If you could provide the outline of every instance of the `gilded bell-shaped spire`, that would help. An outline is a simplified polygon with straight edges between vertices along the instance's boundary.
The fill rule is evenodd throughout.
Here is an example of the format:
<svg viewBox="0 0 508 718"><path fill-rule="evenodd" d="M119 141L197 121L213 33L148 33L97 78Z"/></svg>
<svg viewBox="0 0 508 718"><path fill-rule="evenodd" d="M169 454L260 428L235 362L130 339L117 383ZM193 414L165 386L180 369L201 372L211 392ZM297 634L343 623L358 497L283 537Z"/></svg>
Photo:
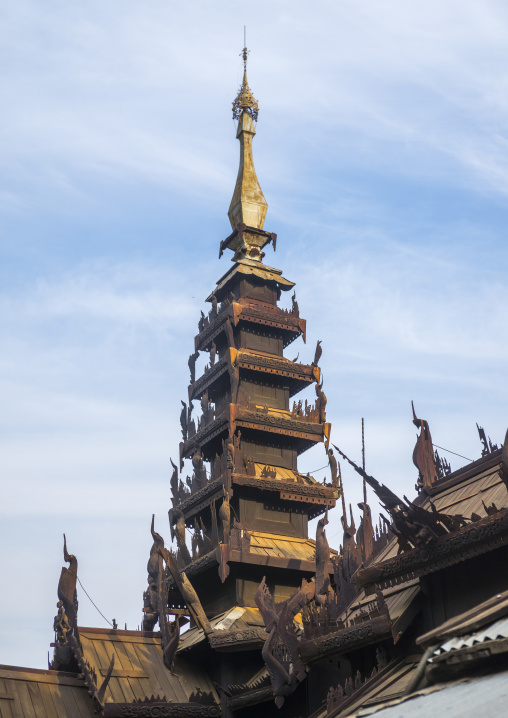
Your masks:
<svg viewBox="0 0 508 718"><path fill-rule="evenodd" d="M262 230L268 206L258 181L254 166L252 150L252 141L256 132L254 123L257 119L258 113L258 104L248 85L246 68L248 51L245 47L242 52L244 67L243 81L237 96L233 103L233 118L238 120L237 134L236 135L240 142L240 165L236 184L228 214L233 230L241 223L253 228Z"/></svg>

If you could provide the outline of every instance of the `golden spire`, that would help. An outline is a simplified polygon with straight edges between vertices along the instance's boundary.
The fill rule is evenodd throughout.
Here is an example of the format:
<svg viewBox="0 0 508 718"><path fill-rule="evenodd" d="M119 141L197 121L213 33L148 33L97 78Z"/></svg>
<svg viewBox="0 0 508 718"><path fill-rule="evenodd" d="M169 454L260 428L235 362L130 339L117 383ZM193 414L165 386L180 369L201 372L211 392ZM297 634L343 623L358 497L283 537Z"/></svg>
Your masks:
<svg viewBox="0 0 508 718"><path fill-rule="evenodd" d="M238 120L242 111L246 110L250 113L254 121L257 121L259 108L257 103L248 84L247 77L247 63L248 51L246 47L244 47L241 54L243 58L244 68L243 81L237 96L233 102L233 119Z"/></svg>
<svg viewBox="0 0 508 718"><path fill-rule="evenodd" d="M262 230L268 206L258 181L254 166L252 152L252 139L256 132L254 124L258 115L258 104L249 87L247 79L247 63L248 49L244 47L242 53L244 68L243 82L233 103L233 118L238 120L238 124L236 137L240 142L240 165L236 184L228 214L233 230L241 223L253 228Z"/></svg>

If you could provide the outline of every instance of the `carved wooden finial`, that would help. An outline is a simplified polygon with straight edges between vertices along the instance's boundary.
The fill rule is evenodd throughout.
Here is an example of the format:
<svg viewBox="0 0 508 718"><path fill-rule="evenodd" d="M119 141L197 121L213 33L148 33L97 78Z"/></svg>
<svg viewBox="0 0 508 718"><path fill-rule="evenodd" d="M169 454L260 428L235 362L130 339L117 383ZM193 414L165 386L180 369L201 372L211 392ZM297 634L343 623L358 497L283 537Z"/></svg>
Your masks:
<svg viewBox="0 0 508 718"><path fill-rule="evenodd" d="M417 438L413 453L413 462L419 472L418 485L422 489L426 490L430 489L437 478L438 473L434 454L434 450L428 422L417 418L413 402L411 402L412 406L413 420L413 424L420 429L420 433Z"/></svg>
<svg viewBox="0 0 508 718"><path fill-rule="evenodd" d="M77 617L76 589L78 564L77 559L74 555L68 553L65 533L64 536L64 544L63 548L64 560L69 563L69 567L62 567L57 592L59 600L62 604L69 623L70 629L75 628Z"/></svg>

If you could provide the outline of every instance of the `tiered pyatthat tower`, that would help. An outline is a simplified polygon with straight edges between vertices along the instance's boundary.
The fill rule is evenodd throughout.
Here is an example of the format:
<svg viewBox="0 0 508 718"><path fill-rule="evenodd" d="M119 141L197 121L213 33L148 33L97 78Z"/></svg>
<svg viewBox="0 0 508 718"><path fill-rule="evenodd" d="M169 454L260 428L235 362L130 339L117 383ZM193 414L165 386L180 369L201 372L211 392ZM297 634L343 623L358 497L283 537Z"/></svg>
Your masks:
<svg viewBox="0 0 508 718"><path fill-rule="evenodd" d="M308 521L335 504L339 492L333 454L331 458L332 478L329 484L318 484L312 476L299 474L296 457L319 442L325 442L327 452L331 426L326 421L326 402L319 365L321 347L318 341L312 365L284 358L284 349L301 335L305 342L306 324L300 315L294 292L290 311L277 307L282 291L291 291L295 285L283 277L281 271L263 264L263 248L271 242L275 250L276 234L263 230L267 204L255 173L252 150L258 106L247 83L247 49L243 49L244 81L232 106L241 150L238 177L228 214L233 232L220 244L220 257L227 249L233 252L232 264L207 299L212 309L200 318L193 352L189 358L190 378L187 403L182 402L179 468L174 465L170 522L178 547L176 564L190 578L208 618L236 606L255 607L254 595L263 576L279 601L291 595L304 579L310 579L315 571L315 542L308 539ZM311 385L315 390L315 403L291 399ZM151 628L157 618L149 609L150 601L147 595L145 628ZM204 354L208 362L199 376L196 371L197 359ZM174 609L183 604L177 585L172 596ZM184 479L186 460L192 461L192 475ZM186 546L186 528L192 531L192 550ZM199 402L201 413L195 420L193 402Z"/></svg>
<svg viewBox="0 0 508 718"><path fill-rule="evenodd" d="M430 715L438 703L463 716L467 702L476 716L479 704L486 715L499 715L506 691L508 591L508 432L500 449L478 427L483 457L454 472L435 452L428 422L412 414L420 431L412 457L418 470L418 495L413 501L400 497L335 446L336 451L364 480L363 516L357 530L351 506L348 514L337 461L329 446L330 433L319 365L320 341L310 366L285 359L282 350L306 331L293 293L292 311L278 309L279 294L294 287L279 271L262 264L264 246L277 238L262 228L267 207L252 163L252 141L258 106L248 87L246 72L234 108L241 148L240 170L229 214L233 231L220 247L234 251L233 264L210 296L211 312L202 315L189 364L191 372L188 405L182 401L180 459L172 475L171 534L178 550L168 551L152 520L153 543L148 563L148 588L144 595L143 631L77 626L77 558L64 549L65 566L59 580L53 661L47 671L2 666L0 676L6 687L0 697L10 716L68 718L102 715L106 718L257 718L260 714L282 718L342 718L376 706L384 714ZM297 455L319 442L325 443L331 474L331 483L322 485L298 472ZM341 496L342 547L331 551L326 537L327 509ZM365 486L369 485L383 507L379 527L373 527ZM316 392L315 404L295 402L290 410L290 398L312 384ZM320 514L314 542L307 537L307 519ZM202 353L210 357L200 377L195 364ZM192 477L181 479L187 461L192 463ZM202 404L199 420L193 418L193 401ZM189 629L180 635L180 626L190 621ZM186 543L186 530L190 529L193 542Z"/></svg>

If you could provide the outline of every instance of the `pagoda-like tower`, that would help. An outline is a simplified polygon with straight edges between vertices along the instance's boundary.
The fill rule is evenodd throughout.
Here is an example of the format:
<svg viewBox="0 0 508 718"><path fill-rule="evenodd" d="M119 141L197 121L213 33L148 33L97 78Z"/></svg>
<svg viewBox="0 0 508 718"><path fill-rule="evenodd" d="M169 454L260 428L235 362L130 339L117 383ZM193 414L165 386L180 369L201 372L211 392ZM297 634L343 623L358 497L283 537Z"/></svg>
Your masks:
<svg viewBox="0 0 508 718"><path fill-rule="evenodd" d="M248 85L246 69L247 49L243 49L244 78L233 108L240 148L240 168L228 214L233 232L220 244L220 257L229 249L233 254L232 263L207 299L211 306L207 316L202 312L189 361L190 377L187 403L182 401L181 417L182 439L179 449L179 466L175 465L171 482L173 506L169 513L172 536L179 547L174 561L190 580L208 620L235 607L255 607L255 592L264 576L277 601L285 599L315 573L315 542L308 539L308 521L334 506L339 494L333 454L328 453L333 476L328 484L317 483L312 476L299 474L297 456L321 441L328 448L330 425L326 421L326 403L318 361L322 350L318 341L312 365L285 358L283 350L301 335L305 342L306 322L301 318L294 292L291 311L277 306L282 292L293 291L294 284L282 276L282 272L263 263L263 248L271 242L275 250L276 235L263 229L267 205L255 172L251 150L259 108ZM189 603L181 599L181 587L169 576L169 606L177 611ZM312 402L294 399L302 390L313 387ZM145 628L150 628L150 609L145 607ZM207 362L202 372L196 371L204 356ZM186 474L187 459L192 463L192 476ZM191 550L185 539L192 533Z"/></svg>

